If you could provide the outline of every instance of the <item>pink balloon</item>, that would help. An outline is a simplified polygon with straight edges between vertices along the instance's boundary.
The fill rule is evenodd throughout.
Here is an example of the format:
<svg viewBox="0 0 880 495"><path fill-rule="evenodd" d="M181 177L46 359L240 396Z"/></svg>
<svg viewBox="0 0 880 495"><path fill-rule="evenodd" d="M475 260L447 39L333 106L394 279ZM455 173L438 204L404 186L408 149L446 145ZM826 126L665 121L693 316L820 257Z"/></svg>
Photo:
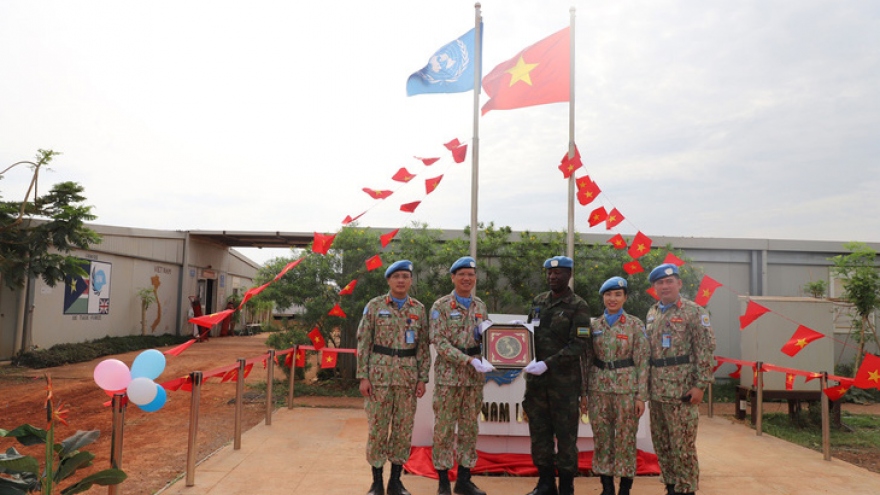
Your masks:
<svg viewBox="0 0 880 495"><path fill-rule="evenodd" d="M106 359L98 364L95 368L93 376L96 383L99 387L106 391L113 391L125 389L131 381L131 374L127 365L121 361L116 359Z"/></svg>

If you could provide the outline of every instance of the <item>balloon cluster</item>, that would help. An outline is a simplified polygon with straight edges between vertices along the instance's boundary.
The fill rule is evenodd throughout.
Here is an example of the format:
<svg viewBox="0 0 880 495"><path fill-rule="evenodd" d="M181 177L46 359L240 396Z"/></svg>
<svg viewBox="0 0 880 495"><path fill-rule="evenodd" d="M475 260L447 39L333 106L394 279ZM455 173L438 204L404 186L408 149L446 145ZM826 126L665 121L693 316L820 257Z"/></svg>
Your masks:
<svg viewBox="0 0 880 495"><path fill-rule="evenodd" d="M143 352L136 357L130 370L126 364L117 359L109 359L101 361L94 369L94 379L97 385L110 395L126 392L128 400L146 412L156 412L166 404L167 396L165 389L154 381L164 370L166 363L165 357L159 350L151 349Z"/></svg>

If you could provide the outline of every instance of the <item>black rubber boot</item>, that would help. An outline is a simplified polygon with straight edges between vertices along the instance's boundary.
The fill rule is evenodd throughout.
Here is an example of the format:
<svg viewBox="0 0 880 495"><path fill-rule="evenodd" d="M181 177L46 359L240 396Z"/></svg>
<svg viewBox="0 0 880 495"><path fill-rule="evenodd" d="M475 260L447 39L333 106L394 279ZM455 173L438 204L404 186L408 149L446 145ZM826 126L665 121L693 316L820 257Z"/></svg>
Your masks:
<svg viewBox="0 0 880 495"><path fill-rule="evenodd" d="M448 476L448 470L438 470L438 488L437 495L451 495L451 491L450 482Z"/></svg>
<svg viewBox="0 0 880 495"><path fill-rule="evenodd" d="M555 477L555 468L550 467L538 466L539 478L538 482L535 488L526 495L558 495Z"/></svg>
<svg viewBox="0 0 880 495"><path fill-rule="evenodd" d="M559 473L559 489L558 491L559 495L574 495L574 473L562 472L561 470Z"/></svg>
<svg viewBox="0 0 880 495"><path fill-rule="evenodd" d="M666 484L667 492L667 494L665 495L678 495L676 491L675 493L675 485L673 484Z"/></svg>
<svg viewBox="0 0 880 495"><path fill-rule="evenodd" d="M384 485L383 480L383 467L375 468L377 467L372 467L372 473L373 481L367 495L385 495Z"/></svg>
<svg viewBox="0 0 880 495"><path fill-rule="evenodd" d="M602 491L600 495L615 495L614 484L614 479L612 476L604 475L600 475L600 479L602 486Z"/></svg>
<svg viewBox="0 0 880 495"><path fill-rule="evenodd" d="M403 485L400 479L402 472L403 466L398 464L391 464L391 472L386 491L387 495L411 495Z"/></svg>
<svg viewBox="0 0 880 495"><path fill-rule="evenodd" d="M486 495L486 492L478 488L471 480L471 476L470 469L459 465L457 472L457 477L453 492L459 495Z"/></svg>
<svg viewBox="0 0 880 495"><path fill-rule="evenodd" d="M633 482L633 478L621 477L620 479L619 490L616 495L630 495L630 490L632 486Z"/></svg>

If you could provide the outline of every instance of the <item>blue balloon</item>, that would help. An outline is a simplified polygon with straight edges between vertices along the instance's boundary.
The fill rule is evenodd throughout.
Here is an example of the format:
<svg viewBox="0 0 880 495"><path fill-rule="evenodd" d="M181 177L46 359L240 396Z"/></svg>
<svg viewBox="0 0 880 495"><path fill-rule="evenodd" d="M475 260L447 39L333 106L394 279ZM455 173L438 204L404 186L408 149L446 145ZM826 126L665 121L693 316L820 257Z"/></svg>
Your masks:
<svg viewBox="0 0 880 495"><path fill-rule="evenodd" d="M162 386L157 384L157 394L155 398L149 403L145 405L141 405L137 406L143 411L148 412L153 412L157 411L162 408L165 404L167 400L167 394L165 390Z"/></svg>
<svg viewBox="0 0 880 495"><path fill-rule="evenodd" d="M159 350L151 349L143 352L136 357L131 368L131 374L132 378L144 377L154 380L159 377L165 368L166 362L165 356Z"/></svg>

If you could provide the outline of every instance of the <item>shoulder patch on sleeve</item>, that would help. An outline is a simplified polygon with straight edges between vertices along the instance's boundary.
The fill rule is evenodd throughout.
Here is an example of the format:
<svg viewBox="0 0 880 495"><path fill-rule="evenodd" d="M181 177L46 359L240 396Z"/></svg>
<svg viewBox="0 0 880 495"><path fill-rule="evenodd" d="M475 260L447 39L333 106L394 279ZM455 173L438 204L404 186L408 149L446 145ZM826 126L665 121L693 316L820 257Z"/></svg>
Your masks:
<svg viewBox="0 0 880 495"><path fill-rule="evenodd" d="M369 311L369 305L364 306L363 315L367 315Z"/></svg>
<svg viewBox="0 0 880 495"><path fill-rule="evenodd" d="M436 310L432 310L431 315L431 319L434 320L438 319L439 317L439 311L435 309Z"/></svg>
<svg viewBox="0 0 880 495"><path fill-rule="evenodd" d="M578 327L577 330L577 336L580 337L589 337L590 335L590 328L588 327Z"/></svg>
<svg viewBox="0 0 880 495"><path fill-rule="evenodd" d="M708 314L704 314L702 315L701 316L701 322L704 327L709 327L711 326L710 322L710 318Z"/></svg>

